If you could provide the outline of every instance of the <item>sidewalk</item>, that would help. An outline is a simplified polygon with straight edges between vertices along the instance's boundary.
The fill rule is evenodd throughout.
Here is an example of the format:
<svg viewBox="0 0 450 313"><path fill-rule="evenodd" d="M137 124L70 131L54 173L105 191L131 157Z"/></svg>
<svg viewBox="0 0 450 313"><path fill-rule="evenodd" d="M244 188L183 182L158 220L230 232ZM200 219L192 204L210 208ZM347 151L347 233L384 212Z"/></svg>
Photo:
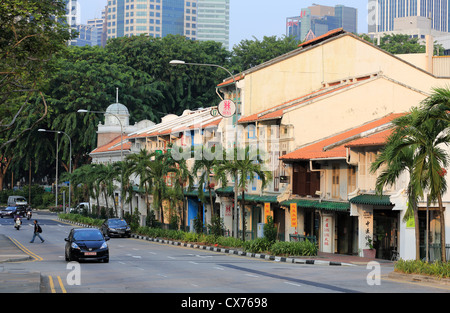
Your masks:
<svg viewBox="0 0 450 313"><path fill-rule="evenodd" d="M5 271L1 263L27 261L33 259L18 247L11 239L0 233L0 293L40 293L41 276L39 272L17 271Z"/></svg>

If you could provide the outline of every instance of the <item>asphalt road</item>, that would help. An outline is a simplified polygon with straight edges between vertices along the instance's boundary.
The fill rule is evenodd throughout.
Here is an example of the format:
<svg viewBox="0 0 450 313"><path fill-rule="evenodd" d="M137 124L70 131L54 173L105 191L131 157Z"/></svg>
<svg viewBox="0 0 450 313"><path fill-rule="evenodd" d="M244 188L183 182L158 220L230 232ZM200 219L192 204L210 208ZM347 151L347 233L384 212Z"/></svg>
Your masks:
<svg viewBox="0 0 450 313"><path fill-rule="evenodd" d="M37 237L34 243L29 243L33 230L32 220L24 220L22 228L17 232L13 227L13 220L8 218L0 219L0 233L10 237L32 256L32 260L28 261L1 264L4 270L22 272L40 272L44 282L42 292L65 293L146 293L221 294L236 294L257 295L278 293L282 294L303 293L405 293L450 292L450 288L442 286L428 286L397 281L387 278L387 274L393 270L389 265L374 269L368 269L364 266L328 266L301 264L293 264L263 260L158 243L131 238L113 238L108 242L110 250L110 263L67 263L64 258L65 237L74 226L56 221L56 215L34 215L43 229L44 244Z"/></svg>

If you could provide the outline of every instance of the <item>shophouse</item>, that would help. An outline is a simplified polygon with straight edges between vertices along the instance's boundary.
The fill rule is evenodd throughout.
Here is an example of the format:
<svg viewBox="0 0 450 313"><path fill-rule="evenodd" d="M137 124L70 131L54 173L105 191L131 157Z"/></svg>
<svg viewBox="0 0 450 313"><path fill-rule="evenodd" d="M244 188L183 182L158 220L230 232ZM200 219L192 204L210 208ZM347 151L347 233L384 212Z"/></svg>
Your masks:
<svg viewBox="0 0 450 313"><path fill-rule="evenodd" d="M296 50L236 75L239 96L229 95L240 102L240 125L254 128L258 141L265 132L259 129L274 129L278 142L268 148L281 162L274 171L273 185L264 190L257 189L252 192L255 196L277 196L276 203L265 202L262 197L258 207L263 211L264 203L269 203L281 235L287 240L293 234L316 235L321 251L361 254L366 245L366 239L362 232L367 232L371 236L381 234L378 241L380 257L389 258L395 249L404 258L412 258L415 254L414 247L414 229L408 228L402 220L406 206L404 190L408 180L401 180L380 199L374 194L376 175L369 175L367 170L384 141L366 145L351 145L356 136L370 139L370 132L377 134L389 128L389 119L399 114L404 114L412 107L417 106L431 93L433 88L447 86L450 82L450 69L446 64L450 59L433 57L432 39L428 38L427 53L412 55L392 55L354 35L337 29L302 45ZM227 79L218 88L227 95L235 90L233 80ZM293 202L297 203L297 227L292 227L290 209ZM320 153L307 154L308 150L318 145ZM334 145L342 150L335 156L336 149L329 149ZM450 202L450 196L446 195L443 202ZM254 211L248 213L250 223ZM348 147L342 142L348 140Z"/></svg>

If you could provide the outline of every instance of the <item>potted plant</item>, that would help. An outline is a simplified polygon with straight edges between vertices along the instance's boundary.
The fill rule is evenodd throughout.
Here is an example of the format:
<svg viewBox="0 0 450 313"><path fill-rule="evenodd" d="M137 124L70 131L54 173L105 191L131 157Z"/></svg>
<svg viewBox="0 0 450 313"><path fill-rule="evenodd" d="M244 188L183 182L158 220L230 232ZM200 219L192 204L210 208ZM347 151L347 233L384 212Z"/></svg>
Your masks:
<svg viewBox="0 0 450 313"><path fill-rule="evenodd" d="M366 237L367 242L366 243L366 247L367 245L368 249L363 249L363 256L366 258L375 258L376 253L376 249L374 248L372 239L368 234Z"/></svg>

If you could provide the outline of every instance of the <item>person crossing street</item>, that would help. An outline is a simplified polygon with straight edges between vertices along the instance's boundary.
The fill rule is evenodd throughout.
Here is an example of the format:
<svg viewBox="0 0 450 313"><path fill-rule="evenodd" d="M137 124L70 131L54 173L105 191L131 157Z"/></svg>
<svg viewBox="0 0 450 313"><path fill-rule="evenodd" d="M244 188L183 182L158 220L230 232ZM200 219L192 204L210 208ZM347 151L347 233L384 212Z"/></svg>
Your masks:
<svg viewBox="0 0 450 313"><path fill-rule="evenodd" d="M42 229L38 223L37 220L34 220L34 232L32 240L31 239L30 243L34 243L34 241L37 235L40 238L42 243L45 241L41 236L40 233L42 233Z"/></svg>

